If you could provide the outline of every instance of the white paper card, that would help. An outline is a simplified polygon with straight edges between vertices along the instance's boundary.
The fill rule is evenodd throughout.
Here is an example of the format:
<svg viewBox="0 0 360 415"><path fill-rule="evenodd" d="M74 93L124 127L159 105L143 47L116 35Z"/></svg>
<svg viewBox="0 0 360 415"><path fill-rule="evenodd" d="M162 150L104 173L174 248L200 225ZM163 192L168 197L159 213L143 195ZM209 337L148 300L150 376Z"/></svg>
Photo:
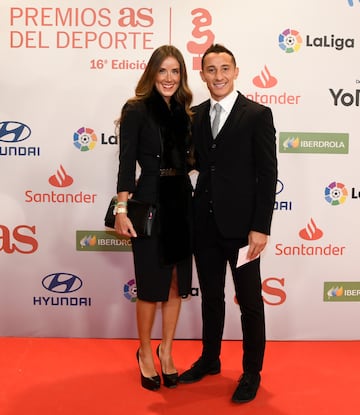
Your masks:
<svg viewBox="0 0 360 415"><path fill-rule="evenodd" d="M237 268L251 261L246 257L249 247L249 245L246 246L239 249L237 262L236 266ZM255 259L259 257L259 255L255 258L253 259Z"/></svg>

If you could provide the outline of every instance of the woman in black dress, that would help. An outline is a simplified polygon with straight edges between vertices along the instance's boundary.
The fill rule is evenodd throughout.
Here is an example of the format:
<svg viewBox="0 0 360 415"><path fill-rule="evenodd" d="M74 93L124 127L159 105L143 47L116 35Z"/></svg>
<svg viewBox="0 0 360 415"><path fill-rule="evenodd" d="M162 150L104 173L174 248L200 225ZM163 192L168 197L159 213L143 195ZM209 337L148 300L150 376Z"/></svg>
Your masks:
<svg viewBox="0 0 360 415"><path fill-rule="evenodd" d="M190 294L192 272L191 239L191 204L192 186L188 175L189 167L189 143L192 94L187 83L187 74L184 60L180 51L172 45L164 45L154 51L135 89L135 97L128 100L122 109L119 121L120 154L117 186L118 198L116 209L115 229L119 234L131 237L137 290L137 324L140 343L137 355L140 370L142 387L156 391L160 386L160 378L155 368L151 345L151 335L158 301L161 302L162 322L162 339L156 350L161 364L164 386L175 387L178 382L178 374L172 358L172 345L181 305L181 297ZM127 214L126 204L129 197L156 204L157 210L152 237L138 237ZM137 179L137 162L141 173Z"/></svg>

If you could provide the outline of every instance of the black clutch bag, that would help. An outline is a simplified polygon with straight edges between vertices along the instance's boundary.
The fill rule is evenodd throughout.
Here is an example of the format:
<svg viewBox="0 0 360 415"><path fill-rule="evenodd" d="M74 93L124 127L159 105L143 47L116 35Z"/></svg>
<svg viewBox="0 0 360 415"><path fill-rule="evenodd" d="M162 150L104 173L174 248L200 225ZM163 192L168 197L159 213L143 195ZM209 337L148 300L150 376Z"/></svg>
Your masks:
<svg viewBox="0 0 360 415"><path fill-rule="evenodd" d="M133 199L128 199L127 206L128 216L131 221L136 232L138 236L151 236L156 210L155 206L150 203L137 200ZM117 197L115 195L111 200L106 213L105 218L105 226L110 228L114 228L115 222L114 208L117 201Z"/></svg>

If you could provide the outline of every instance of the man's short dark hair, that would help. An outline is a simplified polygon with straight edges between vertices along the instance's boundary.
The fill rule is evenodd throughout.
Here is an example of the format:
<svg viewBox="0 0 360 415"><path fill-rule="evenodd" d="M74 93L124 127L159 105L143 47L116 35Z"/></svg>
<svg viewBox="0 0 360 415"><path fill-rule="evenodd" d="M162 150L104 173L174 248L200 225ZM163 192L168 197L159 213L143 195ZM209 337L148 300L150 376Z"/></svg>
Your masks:
<svg viewBox="0 0 360 415"><path fill-rule="evenodd" d="M201 66L203 70L204 68L204 60L207 55L211 53L218 53L216 54L222 53L226 53L230 55L234 64L235 68L236 66L236 60L234 54L228 49L224 46L220 44L212 44L204 53L202 57Z"/></svg>

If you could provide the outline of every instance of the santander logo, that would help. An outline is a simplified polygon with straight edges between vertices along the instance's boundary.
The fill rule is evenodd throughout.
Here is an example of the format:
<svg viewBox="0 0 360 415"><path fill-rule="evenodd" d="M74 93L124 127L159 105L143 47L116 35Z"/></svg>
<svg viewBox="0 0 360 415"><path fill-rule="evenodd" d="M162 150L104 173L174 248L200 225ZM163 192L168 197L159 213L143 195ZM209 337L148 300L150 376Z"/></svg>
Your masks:
<svg viewBox="0 0 360 415"><path fill-rule="evenodd" d="M309 222L306 226L306 227L302 229L299 231L299 235L302 239L311 241L312 240L316 240L320 239L323 235L323 231L318 228L314 220L311 218Z"/></svg>
<svg viewBox="0 0 360 415"><path fill-rule="evenodd" d="M84 191L72 192L66 192L62 190L52 190L48 192L37 192L30 189L25 190L25 203L44 203L57 204L61 203L72 204L94 204L97 194L95 193L85 193ZM69 176L61 164L56 173L49 177L48 181L51 186L62 189L71 186L74 180L70 175Z"/></svg>
<svg viewBox="0 0 360 415"><path fill-rule="evenodd" d="M286 91L279 93L276 92L277 88L275 88L275 92L271 89L271 93L267 91L278 85L278 79L273 75L271 73L268 67L265 64L260 73L253 78L252 83L255 87L259 88L261 91L256 90L249 93L245 93L245 96L250 99L263 105L271 106L272 105L299 105L301 96L291 94Z"/></svg>
<svg viewBox="0 0 360 415"><path fill-rule="evenodd" d="M264 68L259 75L255 76L253 79L253 84L258 87L261 88L270 88L274 87L277 83L278 82L276 78L272 75L266 65L265 64Z"/></svg>
<svg viewBox="0 0 360 415"><path fill-rule="evenodd" d="M56 173L49 178L48 181L52 186L61 188L70 186L73 182L73 178L69 175L67 173L62 165L60 165L60 166Z"/></svg>
<svg viewBox="0 0 360 415"><path fill-rule="evenodd" d="M337 245L332 242L324 244L315 244L311 242L318 240L323 237L323 231L317 227L315 221L311 218L306 227L300 230L298 234L302 239L310 242L310 243L304 243L289 245L281 243L277 243L275 246L275 256L306 256L308 257L313 256L343 256L345 253L346 246L342 245Z"/></svg>

